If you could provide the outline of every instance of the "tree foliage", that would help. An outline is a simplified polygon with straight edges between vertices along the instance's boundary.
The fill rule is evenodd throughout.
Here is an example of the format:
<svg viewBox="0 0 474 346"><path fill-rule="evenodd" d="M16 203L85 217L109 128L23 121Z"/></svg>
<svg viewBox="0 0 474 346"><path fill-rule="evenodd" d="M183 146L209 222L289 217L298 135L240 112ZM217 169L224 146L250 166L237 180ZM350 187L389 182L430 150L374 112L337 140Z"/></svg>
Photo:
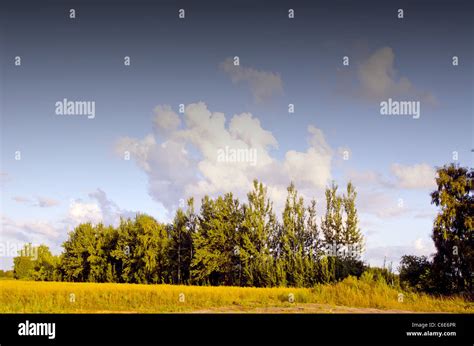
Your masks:
<svg viewBox="0 0 474 346"><path fill-rule="evenodd" d="M438 169L436 178L437 188L431 195L432 201L440 210L434 222L433 233L432 237L437 251L433 260L433 274L439 289L443 293L466 292L473 293L474 253L474 170L451 164Z"/></svg>
<svg viewBox="0 0 474 346"><path fill-rule="evenodd" d="M364 267L360 259L345 252L334 252L328 251L335 242L340 249L352 244L361 244L363 240L360 232L355 204L356 193L353 185L349 183L345 194L340 196L334 183L326 190L326 214L318 221L317 200L311 200L307 206L293 183L288 186L286 202L280 219L276 216L266 188L262 183L255 180L246 200L243 204L231 192L213 199L206 195L202 200L199 213L194 212L194 199L189 200L186 210L178 209L171 223L164 224L147 215L138 214L132 219L122 219L117 227L84 223L75 227L63 244L64 251L59 258L53 257L46 247L39 246L40 257L34 261L24 254L15 258L15 277L39 280L61 279L66 281L89 282L158 283L212 285L232 285L261 287L284 286L309 287L318 283L338 281L350 275L361 276Z"/></svg>

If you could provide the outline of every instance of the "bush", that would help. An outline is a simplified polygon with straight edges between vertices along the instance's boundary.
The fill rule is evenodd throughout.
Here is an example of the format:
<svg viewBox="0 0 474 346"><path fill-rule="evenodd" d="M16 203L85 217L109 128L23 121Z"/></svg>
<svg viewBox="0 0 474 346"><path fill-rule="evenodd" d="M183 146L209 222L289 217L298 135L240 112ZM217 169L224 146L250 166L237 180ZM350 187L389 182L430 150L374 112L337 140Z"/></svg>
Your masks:
<svg viewBox="0 0 474 346"><path fill-rule="evenodd" d="M405 289L412 289L417 291L434 292L434 287L432 277L431 264L428 260L426 256L418 256L406 255L402 257L399 268L400 276L400 285Z"/></svg>

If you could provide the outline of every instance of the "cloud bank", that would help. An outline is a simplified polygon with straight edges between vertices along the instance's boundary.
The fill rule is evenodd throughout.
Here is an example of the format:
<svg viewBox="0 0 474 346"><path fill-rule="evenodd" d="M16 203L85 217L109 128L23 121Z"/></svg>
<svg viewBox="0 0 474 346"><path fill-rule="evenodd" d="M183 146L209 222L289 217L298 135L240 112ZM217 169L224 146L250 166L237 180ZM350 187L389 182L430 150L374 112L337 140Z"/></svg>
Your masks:
<svg viewBox="0 0 474 346"><path fill-rule="evenodd" d="M331 178L331 165L333 151L326 141L323 132L312 125L308 126L307 150L303 151L290 150L285 153L284 158L279 160L273 155L272 150L278 147L278 142L271 132L263 128L260 120L250 113L235 114L227 121L225 114L218 112L211 112L203 102L188 104L182 118L167 106L159 106L155 108L155 116L153 120L153 132L141 139L126 137L120 138L114 147L119 157L123 157L125 151L129 153L138 166L147 174L150 194L155 200L160 202L170 211L177 207L180 200L193 196L199 199L206 194L213 195L231 191L243 197L251 187L253 179L259 179L268 186L270 197L276 200L276 204L286 197L286 188L290 181L295 181L300 189L315 190L324 188ZM218 153L224 149L241 153L249 151L255 152L257 158L255 162L220 162Z"/></svg>

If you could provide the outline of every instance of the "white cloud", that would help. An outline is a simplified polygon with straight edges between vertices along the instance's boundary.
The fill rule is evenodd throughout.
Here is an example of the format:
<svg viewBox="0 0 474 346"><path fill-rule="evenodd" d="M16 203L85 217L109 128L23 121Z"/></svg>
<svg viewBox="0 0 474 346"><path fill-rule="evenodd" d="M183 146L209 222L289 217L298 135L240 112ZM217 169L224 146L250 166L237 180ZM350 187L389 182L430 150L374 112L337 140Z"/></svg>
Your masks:
<svg viewBox="0 0 474 346"><path fill-rule="evenodd" d="M389 97L410 97L425 102L430 105L435 105L437 101L433 95L428 92L422 91L413 86L412 82L408 78L403 76L399 77L394 65L395 59L395 55L391 47L383 47L374 52L367 60L362 62L358 68L358 77L361 89L360 89L364 96L372 100L380 101Z"/></svg>
<svg viewBox="0 0 474 346"><path fill-rule="evenodd" d="M291 150L286 153L284 160L279 160L272 156L272 149L278 147L278 142L271 132L263 128L258 118L249 113L236 114L230 118L230 122L226 126L226 116L222 113L209 111L204 102L187 105L185 109L183 128L170 131L161 143L154 135L149 135L142 139L122 138L117 142L116 149L119 155L128 149L137 163L147 174L150 194L156 200L162 203L170 212L178 205L179 200L194 196L197 200L205 194L212 195L232 191L237 195L245 197L246 192L250 189L253 179L259 179L269 186L269 192L279 199L286 195L286 187L292 179L301 188L313 190L323 188L331 177L331 168L332 150L326 142L322 131L313 126L308 127L309 137L307 150L303 152ZM254 165L247 162L222 162L218 160L218 152L226 147L237 150L255 150L257 159Z"/></svg>
<svg viewBox="0 0 474 346"><path fill-rule="evenodd" d="M100 189L95 190L87 195L92 200L87 202L79 199L70 201L68 212L66 217L64 220L64 224L68 227L74 227L81 223L91 222L93 224L104 223L102 224L117 226L119 223L121 217L126 218L133 218L136 214L136 212L123 209L118 206L115 202L108 198L105 192Z"/></svg>
<svg viewBox="0 0 474 346"><path fill-rule="evenodd" d="M85 203L79 200L71 201L69 207L67 218L67 222L74 226L75 226L81 223L85 223L90 222L94 224L101 222L103 218L103 214L99 206L95 203Z"/></svg>
<svg viewBox="0 0 474 346"><path fill-rule="evenodd" d="M135 161L139 164L141 168L147 172L151 170L148 161L148 156L150 148L154 147L156 143L153 135L148 135L142 141L138 141L132 138L126 137L121 138L119 142L115 145L116 152L119 156L123 157L126 151L132 154Z"/></svg>
<svg viewBox="0 0 474 346"><path fill-rule="evenodd" d="M155 116L154 117L154 123L156 131L159 133L165 134L172 131L176 130L180 126L181 122L179 115L174 112L169 105L159 106L155 107L154 112Z"/></svg>
<svg viewBox="0 0 474 346"><path fill-rule="evenodd" d="M432 189L436 187L435 179L436 173L435 169L431 166L425 163L412 165L412 166L394 163L391 167L391 173L396 177L397 181L397 186L401 188L410 189L425 189L423 188Z"/></svg>
<svg viewBox="0 0 474 346"><path fill-rule="evenodd" d="M298 183L308 183L312 186L321 188L324 187L331 177L331 168L332 150L326 142L322 131L310 125L307 129L311 135L309 142L310 146L306 152L299 152L291 150L286 153L284 165L286 173L291 180ZM318 174L313 173L318 172Z"/></svg>
<svg viewBox="0 0 474 346"><path fill-rule="evenodd" d="M107 225L111 225L118 226L121 217L126 218L133 218L137 213L132 211L126 210L119 207L115 202L108 198L105 192L101 189L97 189L96 191L89 193L89 197L94 200L99 204L95 205L100 209L100 214L102 218L102 222Z"/></svg>
<svg viewBox="0 0 474 346"><path fill-rule="evenodd" d="M283 92L283 83L281 77L278 73L271 72L240 66L235 66L232 58L228 58L220 64L220 68L229 75L233 83L247 82L256 102L260 103L266 101L274 95L281 95Z"/></svg>
<svg viewBox="0 0 474 346"><path fill-rule="evenodd" d="M11 199L19 203L26 204L31 206L35 206L43 208L51 207L55 206L59 204L59 201L56 200L51 198L39 196L35 198L36 202L31 199L27 197L21 196L15 196Z"/></svg>

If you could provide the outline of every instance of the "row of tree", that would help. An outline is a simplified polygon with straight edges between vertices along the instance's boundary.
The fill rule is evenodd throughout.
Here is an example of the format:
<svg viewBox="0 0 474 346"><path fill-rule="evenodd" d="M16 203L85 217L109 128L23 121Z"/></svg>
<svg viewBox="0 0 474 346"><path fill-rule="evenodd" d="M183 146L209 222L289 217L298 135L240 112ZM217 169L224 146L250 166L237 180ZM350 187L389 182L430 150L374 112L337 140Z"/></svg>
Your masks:
<svg viewBox="0 0 474 346"><path fill-rule="evenodd" d="M30 244L14 260L14 274L16 278L86 282L161 283L209 285L231 285L264 287L279 286L309 287L315 284L337 281L350 275L359 276L368 268L359 260L363 245L355 203L357 193L350 182L343 195L338 194L338 187L334 183L325 190L326 211L317 224L316 201L312 200L307 206L292 183L288 188L288 194L280 222L277 218L263 183L255 181L252 191L248 193L246 202L242 203L230 193L215 199L204 196L199 213L195 213L193 199L189 199L186 210L179 209L171 224L160 223L148 215L139 214L133 219L122 220L117 228L101 224L95 225L88 223L78 225L63 245L65 251L59 256L53 256L45 245L32 249ZM440 210L434 221L432 237L437 251L432 257L403 256L399 269L399 282L403 288L442 294L464 293L473 296L474 268L474 169L451 164L437 169L437 189L431 193L431 200ZM380 273L386 281L398 281L391 273L382 269Z"/></svg>
<svg viewBox="0 0 474 346"><path fill-rule="evenodd" d="M165 283L182 284L255 286L259 287L282 286L308 287L320 282L332 282L351 275L361 276L364 266L360 258L363 246L363 239L358 224L357 210L355 204L356 192L352 184L348 184L345 193L340 195L334 183L326 189L326 212L318 226L315 199L306 205L293 184L288 187L288 194L280 222L276 216L266 188L262 183L254 181L253 190L247 194L247 202L241 203L231 192L214 199L207 196L202 199L200 213L195 212L193 199L188 200L186 210L178 209L171 224L164 224L147 215L139 214L133 219L122 219L118 227L85 223L77 226L63 245L64 251L59 257L54 257L44 245L40 246L35 257L30 256L36 251L25 248L24 253L15 258L15 277L41 280L58 280L82 282Z"/></svg>

